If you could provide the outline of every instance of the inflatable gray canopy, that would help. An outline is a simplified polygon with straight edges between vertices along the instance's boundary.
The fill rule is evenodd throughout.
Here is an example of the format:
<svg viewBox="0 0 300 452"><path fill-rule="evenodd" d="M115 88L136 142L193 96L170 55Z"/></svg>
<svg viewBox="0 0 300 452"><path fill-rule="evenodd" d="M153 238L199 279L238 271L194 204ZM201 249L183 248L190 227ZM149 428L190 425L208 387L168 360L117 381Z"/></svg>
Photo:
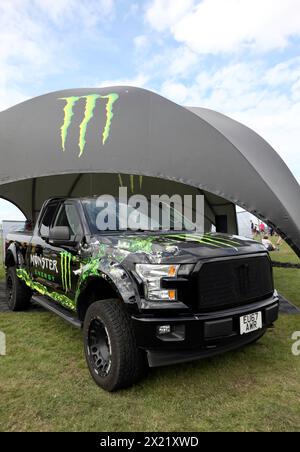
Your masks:
<svg viewBox="0 0 300 452"><path fill-rule="evenodd" d="M90 173L114 173L149 176L182 183L212 193L244 208L269 224L274 226L300 256L300 187L288 168L270 145L253 131L228 117L207 109L182 107L150 91L131 87L109 87L100 89L95 88L66 90L52 93L27 101L0 113L0 196L13 202L25 212L29 202L34 210L36 191L36 181L45 178L40 190L44 199L53 196L54 186L46 176L65 175L64 195L71 193L74 180L68 176Z"/></svg>

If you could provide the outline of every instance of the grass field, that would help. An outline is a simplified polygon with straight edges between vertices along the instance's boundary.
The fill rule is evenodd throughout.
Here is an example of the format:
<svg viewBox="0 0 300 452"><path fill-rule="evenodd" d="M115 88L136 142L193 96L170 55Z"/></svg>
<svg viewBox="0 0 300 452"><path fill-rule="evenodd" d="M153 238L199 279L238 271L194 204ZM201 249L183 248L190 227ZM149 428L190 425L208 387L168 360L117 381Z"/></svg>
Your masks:
<svg viewBox="0 0 300 452"><path fill-rule="evenodd" d="M7 336L7 356L0 358L0 431L7 431L67 431L214 431L300 431L300 358L291 355L292 332L300 329L300 316L283 315L272 330L257 344L219 357L189 364L151 370L148 378L133 388L114 394L105 393L91 381L83 356L81 332L74 329L52 314L45 312L0 314L0 328ZM288 298L300 307L300 270L275 269L276 287ZM294 258L289 248L284 244L281 251L272 254L275 260Z"/></svg>
<svg viewBox="0 0 300 452"><path fill-rule="evenodd" d="M280 319L275 330L269 332L261 342L236 352L204 361L150 371L149 377L134 388L114 394L105 393L91 381L83 357L81 333L49 313L30 313L26 314L1 314L1 329L6 332L8 341L8 356L0 358L0 430L32 430L153 431L252 430L283 431L300 429L300 357L296 358L291 353L291 335L299 326L299 317L285 316Z"/></svg>
<svg viewBox="0 0 300 452"><path fill-rule="evenodd" d="M0 240L0 281L4 279L5 273L3 265L3 247L2 242L3 244L1 237Z"/></svg>
<svg viewBox="0 0 300 452"><path fill-rule="evenodd" d="M274 272L275 286L278 291L297 306L300 307L300 269L292 269L274 268ZM300 260L297 256L285 242L281 243L279 252L275 251L270 254L272 259L273 260L279 262L287 262L300 264ZM276 244L276 239L272 239L273 243ZM299 328L300 331L300 325Z"/></svg>

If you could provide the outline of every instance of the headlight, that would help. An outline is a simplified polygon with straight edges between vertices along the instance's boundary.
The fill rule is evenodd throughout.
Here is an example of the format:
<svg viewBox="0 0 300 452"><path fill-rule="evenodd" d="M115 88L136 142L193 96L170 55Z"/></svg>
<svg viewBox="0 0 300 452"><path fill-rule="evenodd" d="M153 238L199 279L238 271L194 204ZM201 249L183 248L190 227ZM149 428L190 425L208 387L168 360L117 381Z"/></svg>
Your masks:
<svg viewBox="0 0 300 452"><path fill-rule="evenodd" d="M164 265L136 264L135 268L138 275L140 276L144 283L145 291L145 295L147 299L153 301L160 300L175 301L177 298L177 290L161 290L161 279L165 277L176 277L179 269L179 265Z"/></svg>

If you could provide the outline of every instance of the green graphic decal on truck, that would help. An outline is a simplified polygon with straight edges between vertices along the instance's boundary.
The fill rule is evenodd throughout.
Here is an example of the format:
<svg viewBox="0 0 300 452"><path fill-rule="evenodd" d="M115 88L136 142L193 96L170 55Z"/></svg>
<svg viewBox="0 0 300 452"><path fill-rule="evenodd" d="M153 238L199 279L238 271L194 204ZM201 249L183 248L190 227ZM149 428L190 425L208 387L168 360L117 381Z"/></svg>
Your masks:
<svg viewBox="0 0 300 452"><path fill-rule="evenodd" d="M186 233L182 234L179 233L177 234L168 235L169 239L178 240L196 242L201 243L199 244L209 245L213 247L220 248L228 247L237 250L239 245L239 242L229 239L223 238L225 237L220 238L216 238L209 234L199 234L195 233L189 234Z"/></svg>
<svg viewBox="0 0 300 452"><path fill-rule="evenodd" d="M54 291L49 290L46 286L38 282L33 280L25 269L18 269L16 270L18 278L22 280L28 287L42 295L49 297L63 306L72 311L76 310L75 302L66 296L61 294Z"/></svg>
<svg viewBox="0 0 300 452"><path fill-rule="evenodd" d="M103 96L99 94L91 94L83 96L72 96L58 99L66 102L64 109L64 121L61 130L62 150L65 151L66 147L66 142L68 134L68 130L72 122L72 119L74 115L74 108L77 102L82 99L85 99L85 108L84 117L79 127L79 150L80 148L79 158L83 154L86 143L86 134L88 125L93 117L96 105L98 99L102 99L107 100L106 105L106 122L102 134L102 144L104 145L109 138L112 121L114 115L113 110L114 103L118 100L119 96L117 93L110 93L110 94Z"/></svg>
<svg viewBox="0 0 300 452"><path fill-rule="evenodd" d="M72 280L71 275L72 277L71 270L71 263L73 259L73 255L67 252L62 252L61 254L60 252L61 260L61 271L62 287L63 289L66 293L71 290L71 286Z"/></svg>

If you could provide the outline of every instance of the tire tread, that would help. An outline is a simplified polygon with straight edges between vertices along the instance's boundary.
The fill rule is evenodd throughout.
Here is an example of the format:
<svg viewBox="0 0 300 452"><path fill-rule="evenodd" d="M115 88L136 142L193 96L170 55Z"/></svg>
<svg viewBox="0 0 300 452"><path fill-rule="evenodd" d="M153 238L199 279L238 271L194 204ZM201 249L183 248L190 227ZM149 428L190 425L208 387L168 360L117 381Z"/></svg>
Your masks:
<svg viewBox="0 0 300 452"><path fill-rule="evenodd" d="M129 316L123 303L117 299L109 299L95 302L88 308L84 327L85 333L85 339L86 341L87 329L89 322L94 315L99 315L106 325L113 333L113 337L111 337L112 346L115 350L117 362L117 370L114 376L113 381L106 385L100 383L101 386L110 391L127 388L135 383L142 377L144 369L143 354L137 347L133 327ZM99 385L99 382L92 373L92 376Z"/></svg>
<svg viewBox="0 0 300 452"><path fill-rule="evenodd" d="M32 294L32 292L29 287L27 287L25 283L18 278L16 272L16 267L9 267L7 271L7 276L10 275L15 286L15 291L13 304L9 306L11 310L16 312L25 310L29 307Z"/></svg>

